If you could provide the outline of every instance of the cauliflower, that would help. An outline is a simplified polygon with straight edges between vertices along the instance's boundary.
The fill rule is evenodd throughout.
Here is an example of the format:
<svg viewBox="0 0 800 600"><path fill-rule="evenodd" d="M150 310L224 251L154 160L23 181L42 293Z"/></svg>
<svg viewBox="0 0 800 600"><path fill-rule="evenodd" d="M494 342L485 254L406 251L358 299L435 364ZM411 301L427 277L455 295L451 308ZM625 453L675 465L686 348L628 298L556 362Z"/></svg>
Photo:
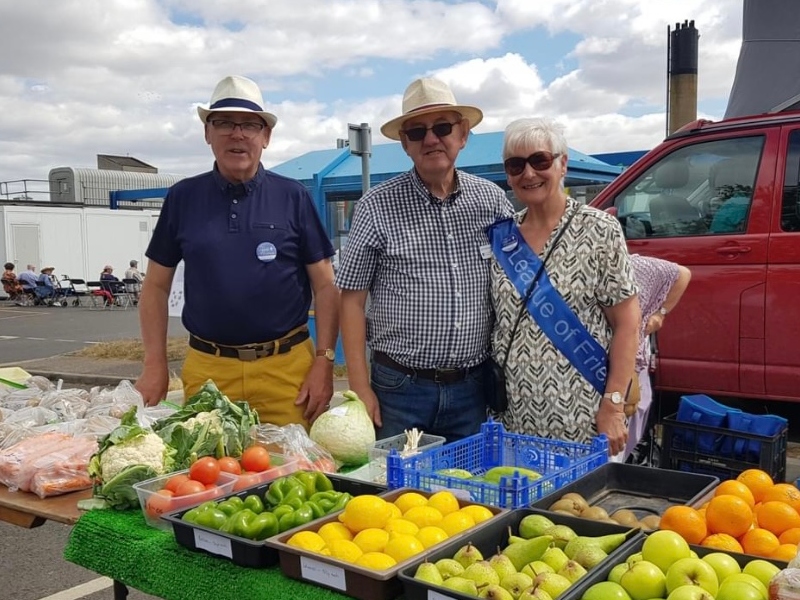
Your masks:
<svg viewBox="0 0 800 600"><path fill-rule="evenodd" d="M170 455L167 446L161 438L154 433L147 433L130 439L125 442L108 447L100 456L100 477L105 481L112 479L127 467L135 465L144 465L149 466L159 475L163 474Z"/></svg>

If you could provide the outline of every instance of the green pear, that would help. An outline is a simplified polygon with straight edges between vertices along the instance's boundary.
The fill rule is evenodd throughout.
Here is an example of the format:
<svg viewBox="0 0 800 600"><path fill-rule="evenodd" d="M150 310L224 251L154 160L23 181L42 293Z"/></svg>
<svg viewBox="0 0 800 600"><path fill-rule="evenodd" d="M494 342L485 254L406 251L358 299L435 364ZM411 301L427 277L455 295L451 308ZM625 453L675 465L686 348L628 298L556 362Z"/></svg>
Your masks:
<svg viewBox="0 0 800 600"><path fill-rule="evenodd" d="M553 541L556 546L563 549L569 541L577 537L577 534L569 527L565 525L553 525L544 531L543 535L549 535L553 537Z"/></svg>
<svg viewBox="0 0 800 600"><path fill-rule="evenodd" d="M532 561L539 560L544 552L553 540L551 536L545 535L511 544L502 550L502 554L508 556L518 571Z"/></svg>
<svg viewBox="0 0 800 600"><path fill-rule="evenodd" d="M602 549L598 547L588 545L580 548L574 553L573 560L585 568L589 569L595 566L609 555Z"/></svg>
<svg viewBox="0 0 800 600"><path fill-rule="evenodd" d="M545 530L554 525L553 521L544 515L534 514L525 516L521 521L518 528L519 536L528 539L540 536L545 534Z"/></svg>
<svg viewBox="0 0 800 600"><path fill-rule="evenodd" d="M551 596L551 597L556 598L569 588L572 584L567 578L557 573L545 573L538 576L534 581L534 588L541 588Z"/></svg>
<svg viewBox="0 0 800 600"><path fill-rule="evenodd" d="M606 553L610 553L626 540L626 536L623 532L618 534L611 534L603 536L592 537L586 536L578 536L570 540L563 549L569 558L573 558L578 549L588 545L600 548Z"/></svg>
<svg viewBox="0 0 800 600"><path fill-rule="evenodd" d="M541 560L553 569L553 572L557 572L565 565L569 558L564 551L556 546L550 546L542 555Z"/></svg>
<svg viewBox="0 0 800 600"><path fill-rule="evenodd" d="M529 575L533 580L538 575L545 572L556 572L553 568L542 560L538 560L530 563L523 568L520 572Z"/></svg>
<svg viewBox="0 0 800 600"><path fill-rule="evenodd" d="M451 558L443 558L434 563L444 581L451 577L463 575L464 570L463 565L457 561Z"/></svg>
<svg viewBox="0 0 800 600"><path fill-rule="evenodd" d="M509 557L501 553L493 555L489 560L489 564L497 573L501 581L502 581L505 576L516 573L517 570Z"/></svg>
<svg viewBox="0 0 800 600"><path fill-rule="evenodd" d="M464 572L461 577L475 581L478 588L491 584L499 584L500 579L497 573L492 567L488 561L481 560L466 567Z"/></svg>
<svg viewBox="0 0 800 600"><path fill-rule="evenodd" d="M429 583L435 585L443 585L444 579L434 563L426 561L419 565L414 575L414 579Z"/></svg>
<svg viewBox="0 0 800 600"><path fill-rule="evenodd" d="M500 585L510 593L514 600L517 600L524 590L532 586L533 582L533 578L526 574L520 572L508 575L501 580Z"/></svg>
<svg viewBox="0 0 800 600"><path fill-rule="evenodd" d="M458 576L447 578L442 585L442 587L464 594L473 596L477 596L477 586L475 581Z"/></svg>
<svg viewBox="0 0 800 600"><path fill-rule="evenodd" d="M514 600L514 598L510 592L498 584L491 584L479 589L478 597L487 599L488 600Z"/></svg>
<svg viewBox="0 0 800 600"><path fill-rule="evenodd" d="M563 576L571 582L574 583L588 573L585 567L574 560L569 560L558 572L558 574Z"/></svg>
<svg viewBox="0 0 800 600"><path fill-rule="evenodd" d="M536 588L532 586L524 591L517 600L553 600L552 596L551 596L545 591L541 588L536 587Z"/></svg>
<svg viewBox="0 0 800 600"><path fill-rule="evenodd" d="M514 535L513 531L510 525L507 529L508 533L508 543L511 544L516 543L522 541L524 541L526 538L520 536Z"/></svg>
<svg viewBox="0 0 800 600"><path fill-rule="evenodd" d="M474 563L483 560L483 556L479 549L469 543L461 548L453 555L453 559L460 563L465 568Z"/></svg>

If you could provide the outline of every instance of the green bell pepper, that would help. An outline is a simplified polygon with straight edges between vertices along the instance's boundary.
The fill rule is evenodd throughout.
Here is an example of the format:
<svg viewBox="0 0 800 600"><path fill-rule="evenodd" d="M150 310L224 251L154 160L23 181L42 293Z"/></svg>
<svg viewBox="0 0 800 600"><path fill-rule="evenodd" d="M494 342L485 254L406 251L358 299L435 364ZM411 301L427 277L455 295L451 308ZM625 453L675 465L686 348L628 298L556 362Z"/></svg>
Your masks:
<svg viewBox="0 0 800 600"><path fill-rule="evenodd" d="M347 503L352 499L352 494L345 492L341 492L335 504L328 514L342 510L343 510Z"/></svg>
<svg viewBox="0 0 800 600"><path fill-rule="evenodd" d="M280 505L275 508L271 512L279 521L281 517L287 514L293 513L295 509L288 505Z"/></svg>
<svg viewBox="0 0 800 600"><path fill-rule="evenodd" d="M232 534L249 539L255 539L255 536L258 530L252 524L257 515L250 509L245 508L232 516Z"/></svg>
<svg viewBox="0 0 800 600"><path fill-rule="evenodd" d="M240 503L231 502L230 499L226 499L218 504L217 508L229 516L234 514L242 509L242 504Z"/></svg>
<svg viewBox="0 0 800 600"><path fill-rule="evenodd" d="M259 496L255 494L251 494L246 497L243 502L245 508L251 509L254 513L259 514L264 511L264 506L263 502Z"/></svg>
<svg viewBox="0 0 800 600"><path fill-rule="evenodd" d="M304 490L302 484L290 476L285 476L277 479L271 483L265 495L265 499L268 504L273 507L282 503L291 493L291 497L295 497L300 498L301 502L306 500L306 495Z"/></svg>
<svg viewBox="0 0 800 600"><path fill-rule="evenodd" d="M279 528L280 532L283 532L306 524L315 519L315 508L310 502L304 503L297 509L280 517L279 522ZM320 510L317 506L317 510Z"/></svg>
<svg viewBox="0 0 800 600"><path fill-rule="evenodd" d="M266 511L259 514L250 522L250 526L254 531L254 535L253 540L260 541L279 533L279 524L278 520L273 513Z"/></svg>
<svg viewBox="0 0 800 600"><path fill-rule="evenodd" d="M301 483L306 492L306 495L309 499L315 492L324 492L333 490L333 484L324 473L317 471L297 471L290 476Z"/></svg>
<svg viewBox="0 0 800 600"><path fill-rule="evenodd" d="M223 511L218 508L212 508L214 507L201 511L196 517L196 524L216 530L219 530L226 522L229 517Z"/></svg>
<svg viewBox="0 0 800 600"><path fill-rule="evenodd" d="M197 524L197 518L202 511L201 511L199 507L196 507L189 510L181 516L181 520L188 523Z"/></svg>

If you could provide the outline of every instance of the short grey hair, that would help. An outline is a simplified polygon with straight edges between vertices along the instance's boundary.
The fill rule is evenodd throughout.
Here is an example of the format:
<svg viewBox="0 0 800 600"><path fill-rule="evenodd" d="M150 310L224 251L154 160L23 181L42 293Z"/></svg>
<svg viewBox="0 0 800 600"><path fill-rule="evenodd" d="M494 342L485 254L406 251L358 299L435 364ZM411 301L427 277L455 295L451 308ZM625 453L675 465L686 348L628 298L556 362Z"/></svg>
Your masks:
<svg viewBox="0 0 800 600"><path fill-rule="evenodd" d="M568 153L568 148L564 132L564 126L550 118L522 118L511 122L505 129L503 148L503 160L515 155L520 149L533 147L540 148L544 147L554 154L560 154L561 162Z"/></svg>

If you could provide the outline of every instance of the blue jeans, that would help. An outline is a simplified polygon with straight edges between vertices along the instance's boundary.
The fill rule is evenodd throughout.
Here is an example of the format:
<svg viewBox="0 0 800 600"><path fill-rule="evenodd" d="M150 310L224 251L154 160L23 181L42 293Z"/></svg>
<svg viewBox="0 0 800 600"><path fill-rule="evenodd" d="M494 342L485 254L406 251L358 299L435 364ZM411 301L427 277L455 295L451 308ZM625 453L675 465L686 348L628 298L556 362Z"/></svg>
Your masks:
<svg viewBox="0 0 800 600"><path fill-rule="evenodd" d="M478 433L482 424L487 418L483 381L483 369L477 369L471 372L460 382L449 384L440 384L433 381L402 373L389 367L372 362L371 385L379 401L382 425L376 432L377 439L392 437L414 427L426 433L445 437L447 443Z"/></svg>

